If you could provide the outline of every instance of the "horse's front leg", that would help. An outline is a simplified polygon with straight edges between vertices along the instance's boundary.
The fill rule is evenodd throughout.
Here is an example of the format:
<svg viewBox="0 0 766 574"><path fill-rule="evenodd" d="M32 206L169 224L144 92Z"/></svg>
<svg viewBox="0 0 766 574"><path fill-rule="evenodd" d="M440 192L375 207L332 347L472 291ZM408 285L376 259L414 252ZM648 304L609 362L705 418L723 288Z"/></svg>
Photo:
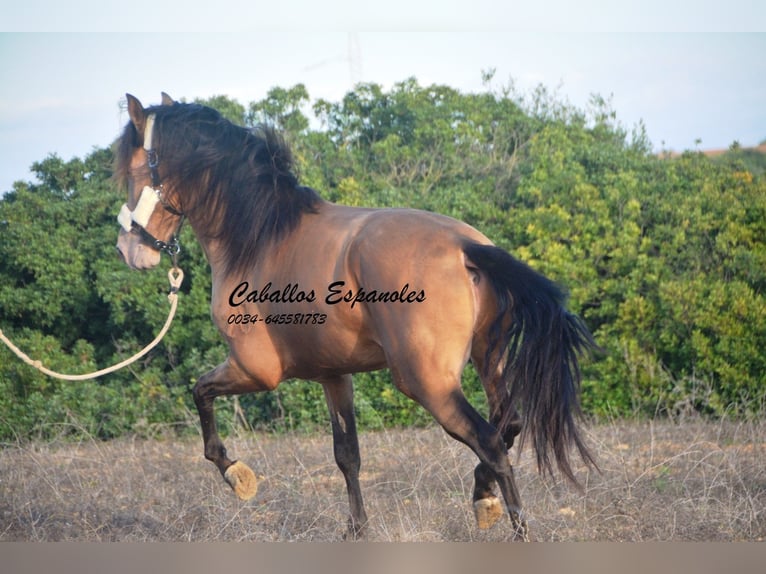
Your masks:
<svg viewBox="0 0 766 574"><path fill-rule="evenodd" d="M202 376L193 388L193 396L199 414L203 437L205 458L213 462L239 498L246 501L257 493L257 482L254 472L243 462L230 460L218 433L213 406L214 400L217 396L239 394L261 390L272 390L266 386L259 384L227 359L224 363Z"/></svg>
<svg viewBox="0 0 766 574"><path fill-rule="evenodd" d="M355 540L364 537L368 520L364 507L359 480L359 473L361 464L353 401L353 386L351 374L321 381L324 391L330 415L333 435L335 460L345 478L349 500L350 510L347 537Z"/></svg>

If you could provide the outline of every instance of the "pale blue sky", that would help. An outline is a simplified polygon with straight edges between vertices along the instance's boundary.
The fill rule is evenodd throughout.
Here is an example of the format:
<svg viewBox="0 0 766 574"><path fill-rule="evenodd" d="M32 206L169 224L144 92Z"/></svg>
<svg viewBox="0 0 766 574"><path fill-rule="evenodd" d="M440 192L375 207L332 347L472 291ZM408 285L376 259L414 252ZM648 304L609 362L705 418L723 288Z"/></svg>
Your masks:
<svg viewBox="0 0 766 574"><path fill-rule="evenodd" d="M138 96L145 104L157 103L163 90L180 100L226 93L245 104L263 97L270 87L305 83L312 98L340 99L356 80L390 85L414 75L421 84L442 83L464 91L481 91L481 70L496 68L495 84L514 82L522 92L542 83L576 106L585 106L591 93L611 97L619 120L628 128L643 120L655 149L694 149L699 138L702 148L726 147L736 140L747 147L766 139L766 32L766 3L744 0L723 3L647 1L633 4L594 0L587 10L556 0L549 11L539 5L515 8L513 2L435 0L378 2L362 11L363 2L343 0L304 3L282 2L276 7L261 2L205 4L195 11L193 1L176 11L144 0L119 4L121 12L112 12L109 3L81 0L72 3L50 2L46 10L37 10L44 1L24 2L4 26L7 30L84 31L75 33L0 34L0 193L9 190L14 180L31 178L28 166L54 152L66 160L111 143L128 117L118 107L126 91ZM155 31L168 27L171 33L135 33L136 29ZM206 25L230 32L202 33ZM87 16L73 19L79 5Z"/></svg>

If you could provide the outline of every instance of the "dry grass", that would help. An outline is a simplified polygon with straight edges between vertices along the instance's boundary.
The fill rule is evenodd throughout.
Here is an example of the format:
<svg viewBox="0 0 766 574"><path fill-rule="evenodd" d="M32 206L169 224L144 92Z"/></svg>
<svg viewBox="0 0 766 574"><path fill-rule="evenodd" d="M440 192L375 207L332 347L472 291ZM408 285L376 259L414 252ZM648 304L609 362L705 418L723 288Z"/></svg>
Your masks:
<svg viewBox="0 0 766 574"><path fill-rule="evenodd" d="M11 445L0 450L0 541L340 541L346 525L347 505L344 482L334 463L330 436L244 434L226 441L230 452L243 459L264 479L254 500L240 503L211 464L203 459L200 440L128 440ZM582 493L557 480L538 477L528 451L514 464L533 540L646 541L756 541L766 537L766 423L694 423L679 426L668 423L619 423L591 428L590 438L603 473L579 469L584 488ZM362 483L371 524L369 541L502 541L512 538L507 518L487 532L475 527L470 501L474 455L436 428L368 433L362 435L363 474Z"/></svg>

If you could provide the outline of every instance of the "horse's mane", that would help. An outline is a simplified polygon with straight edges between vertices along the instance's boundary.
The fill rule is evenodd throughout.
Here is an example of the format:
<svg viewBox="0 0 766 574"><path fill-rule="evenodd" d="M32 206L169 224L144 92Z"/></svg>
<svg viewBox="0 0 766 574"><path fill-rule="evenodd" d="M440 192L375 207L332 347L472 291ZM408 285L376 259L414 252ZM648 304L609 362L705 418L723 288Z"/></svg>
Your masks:
<svg viewBox="0 0 766 574"><path fill-rule="evenodd" d="M195 231L202 236L220 241L227 273L244 272L253 267L262 249L290 233L298 224L303 213L315 212L321 198L314 190L299 185L293 170L292 153L282 137L272 127L264 126L248 129L233 124L211 108L195 104L178 104L149 107L145 113L156 115L152 143L159 159L159 169L163 185L173 192L172 198L182 212L195 222ZM115 179L124 186L128 179L130 158L135 148L142 144L133 124L129 122L116 148Z"/></svg>

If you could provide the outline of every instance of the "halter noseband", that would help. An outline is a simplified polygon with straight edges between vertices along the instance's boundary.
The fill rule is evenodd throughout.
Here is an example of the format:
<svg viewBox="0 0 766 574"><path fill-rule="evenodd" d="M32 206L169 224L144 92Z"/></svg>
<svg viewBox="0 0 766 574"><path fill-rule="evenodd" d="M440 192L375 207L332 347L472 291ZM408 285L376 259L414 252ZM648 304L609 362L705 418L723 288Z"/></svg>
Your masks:
<svg viewBox="0 0 766 574"><path fill-rule="evenodd" d="M151 233L147 231L146 227L157 203L160 203L165 210L178 217L183 217L183 214L167 203L163 197L163 187L159 176L158 167L159 159L156 151L152 146L152 137L155 115L151 114L147 118L145 130L143 147L147 154L147 158L152 184L144 187L134 210L130 210L127 204L123 204L117 219L122 228L129 233L134 231L138 232L143 242L154 249L165 252L174 257L180 252L180 246L176 232L168 243L154 237Z"/></svg>

